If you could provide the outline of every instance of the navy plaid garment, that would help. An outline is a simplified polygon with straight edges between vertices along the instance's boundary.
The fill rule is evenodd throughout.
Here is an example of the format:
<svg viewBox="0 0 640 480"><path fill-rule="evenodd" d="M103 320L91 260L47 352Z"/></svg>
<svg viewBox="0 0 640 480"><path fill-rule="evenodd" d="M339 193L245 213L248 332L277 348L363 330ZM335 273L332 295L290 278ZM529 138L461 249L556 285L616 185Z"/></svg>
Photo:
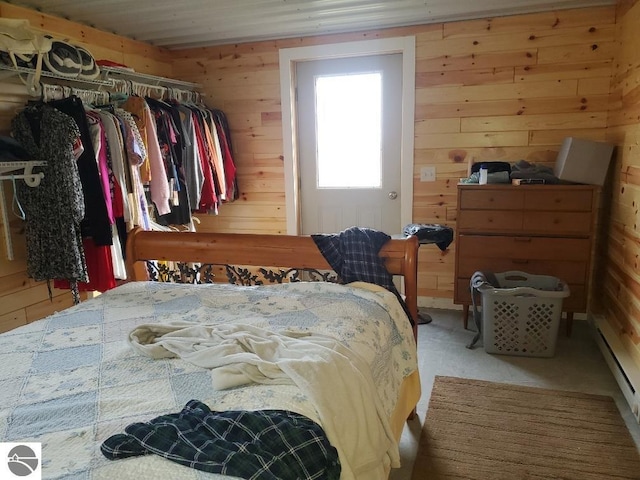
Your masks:
<svg viewBox="0 0 640 480"><path fill-rule="evenodd" d="M189 467L213 473L234 476L247 479L264 480L306 479L311 480L339 480L341 469L336 449L331 446L320 426L306 417L292 412L279 410L241 411L212 412L205 404L191 399L179 413L160 416L148 422L132 424L126 427L124 434L113 435L103 442L100 448L106 457L113 460L152 453Z"/></svg>
<svg viewBox="0 0 640 480"><path fill-rule="evenodd" d="M351 227L336 234L318 234L312 235L313 240L327 261L340 277L344 283L350 283L356 281L362 281L375 284L394 291L395 287L392 281L392 277L388 272L378 254L379 250L392 237L382 232L366 228Z"/></svg>
<svg viewBox="0 0 640 480"><path fill-rule="evenodd" d="M413 320L404 301L393 283L393 277L387 270L382 259L378 256L378 252L391 237L383 232L367 228L351 227L336 234L315 234L311 236L319 250L332 268L344 283L349 283L357 281L367 282L381 286L394 293L400 302L412 325L414 324Z"/></svg>

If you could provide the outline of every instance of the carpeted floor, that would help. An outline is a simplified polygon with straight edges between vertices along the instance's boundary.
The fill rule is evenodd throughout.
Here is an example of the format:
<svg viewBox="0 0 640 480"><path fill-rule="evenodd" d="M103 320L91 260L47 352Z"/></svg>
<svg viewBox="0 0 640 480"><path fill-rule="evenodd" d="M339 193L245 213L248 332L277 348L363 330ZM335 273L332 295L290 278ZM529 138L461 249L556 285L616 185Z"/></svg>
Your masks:
<svg viewBox="0 0 640 480"><path fill-rule="evenodd" d="M569 480L640 479L640 455L613 399L607 396L562 391L443 376L436 376L414 466L412 480L464 479L469 480L526 480L558 479Z"/></svg>

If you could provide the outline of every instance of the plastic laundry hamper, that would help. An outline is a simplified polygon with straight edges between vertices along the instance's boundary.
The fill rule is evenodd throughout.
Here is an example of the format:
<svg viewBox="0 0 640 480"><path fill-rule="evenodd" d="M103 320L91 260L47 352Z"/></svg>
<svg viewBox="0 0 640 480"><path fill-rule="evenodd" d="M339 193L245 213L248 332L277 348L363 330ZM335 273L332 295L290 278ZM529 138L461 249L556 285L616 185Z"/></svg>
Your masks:
<svg viewBox="0 0 640 480"><path fill-rule="evenodd" d="M482 328L484 348L487 353L541 357L553 357L555 350L562 310L563 299L570 295L570 290L565 282L553 276L532 275L518 270L494 274L498 284L498 288L486 283L478 288L482 296Z"/></svg>

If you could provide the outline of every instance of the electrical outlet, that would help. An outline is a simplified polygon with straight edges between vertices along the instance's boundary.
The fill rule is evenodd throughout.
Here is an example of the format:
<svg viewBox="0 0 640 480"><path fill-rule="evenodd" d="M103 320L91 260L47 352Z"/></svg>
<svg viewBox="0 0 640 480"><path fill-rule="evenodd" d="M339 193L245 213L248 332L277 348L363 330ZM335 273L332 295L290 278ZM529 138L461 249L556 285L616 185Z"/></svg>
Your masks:
<svg viewBox="0 0 640 480"><path fill-rule="evenodd" d="M423 182L434 182L436 179L436 170L435 166L424 166L426 167L421 167L420 172L420 181Z"/></svg>

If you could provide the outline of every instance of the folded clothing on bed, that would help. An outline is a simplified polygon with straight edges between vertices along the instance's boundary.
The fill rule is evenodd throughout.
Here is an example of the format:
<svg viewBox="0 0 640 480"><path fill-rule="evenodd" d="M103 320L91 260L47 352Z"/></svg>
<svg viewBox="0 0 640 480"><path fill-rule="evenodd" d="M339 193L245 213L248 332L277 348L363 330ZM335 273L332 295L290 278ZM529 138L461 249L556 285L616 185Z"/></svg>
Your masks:
<svg viewBox="0 0 640 480"><path fill-rule="evenodd" d="M273 410L213 412L208 406L197 400L190 400L179 413L160 416L148 422L135 423L126 427L125 433L113 435L103 442L100 448L106 457L113 460L152 453L189 467L213 473L260 480L288 479L313 480L338 480L340 476L340 466L336 449L331 446L320 426L306 417L293 412Z"/></svg>

